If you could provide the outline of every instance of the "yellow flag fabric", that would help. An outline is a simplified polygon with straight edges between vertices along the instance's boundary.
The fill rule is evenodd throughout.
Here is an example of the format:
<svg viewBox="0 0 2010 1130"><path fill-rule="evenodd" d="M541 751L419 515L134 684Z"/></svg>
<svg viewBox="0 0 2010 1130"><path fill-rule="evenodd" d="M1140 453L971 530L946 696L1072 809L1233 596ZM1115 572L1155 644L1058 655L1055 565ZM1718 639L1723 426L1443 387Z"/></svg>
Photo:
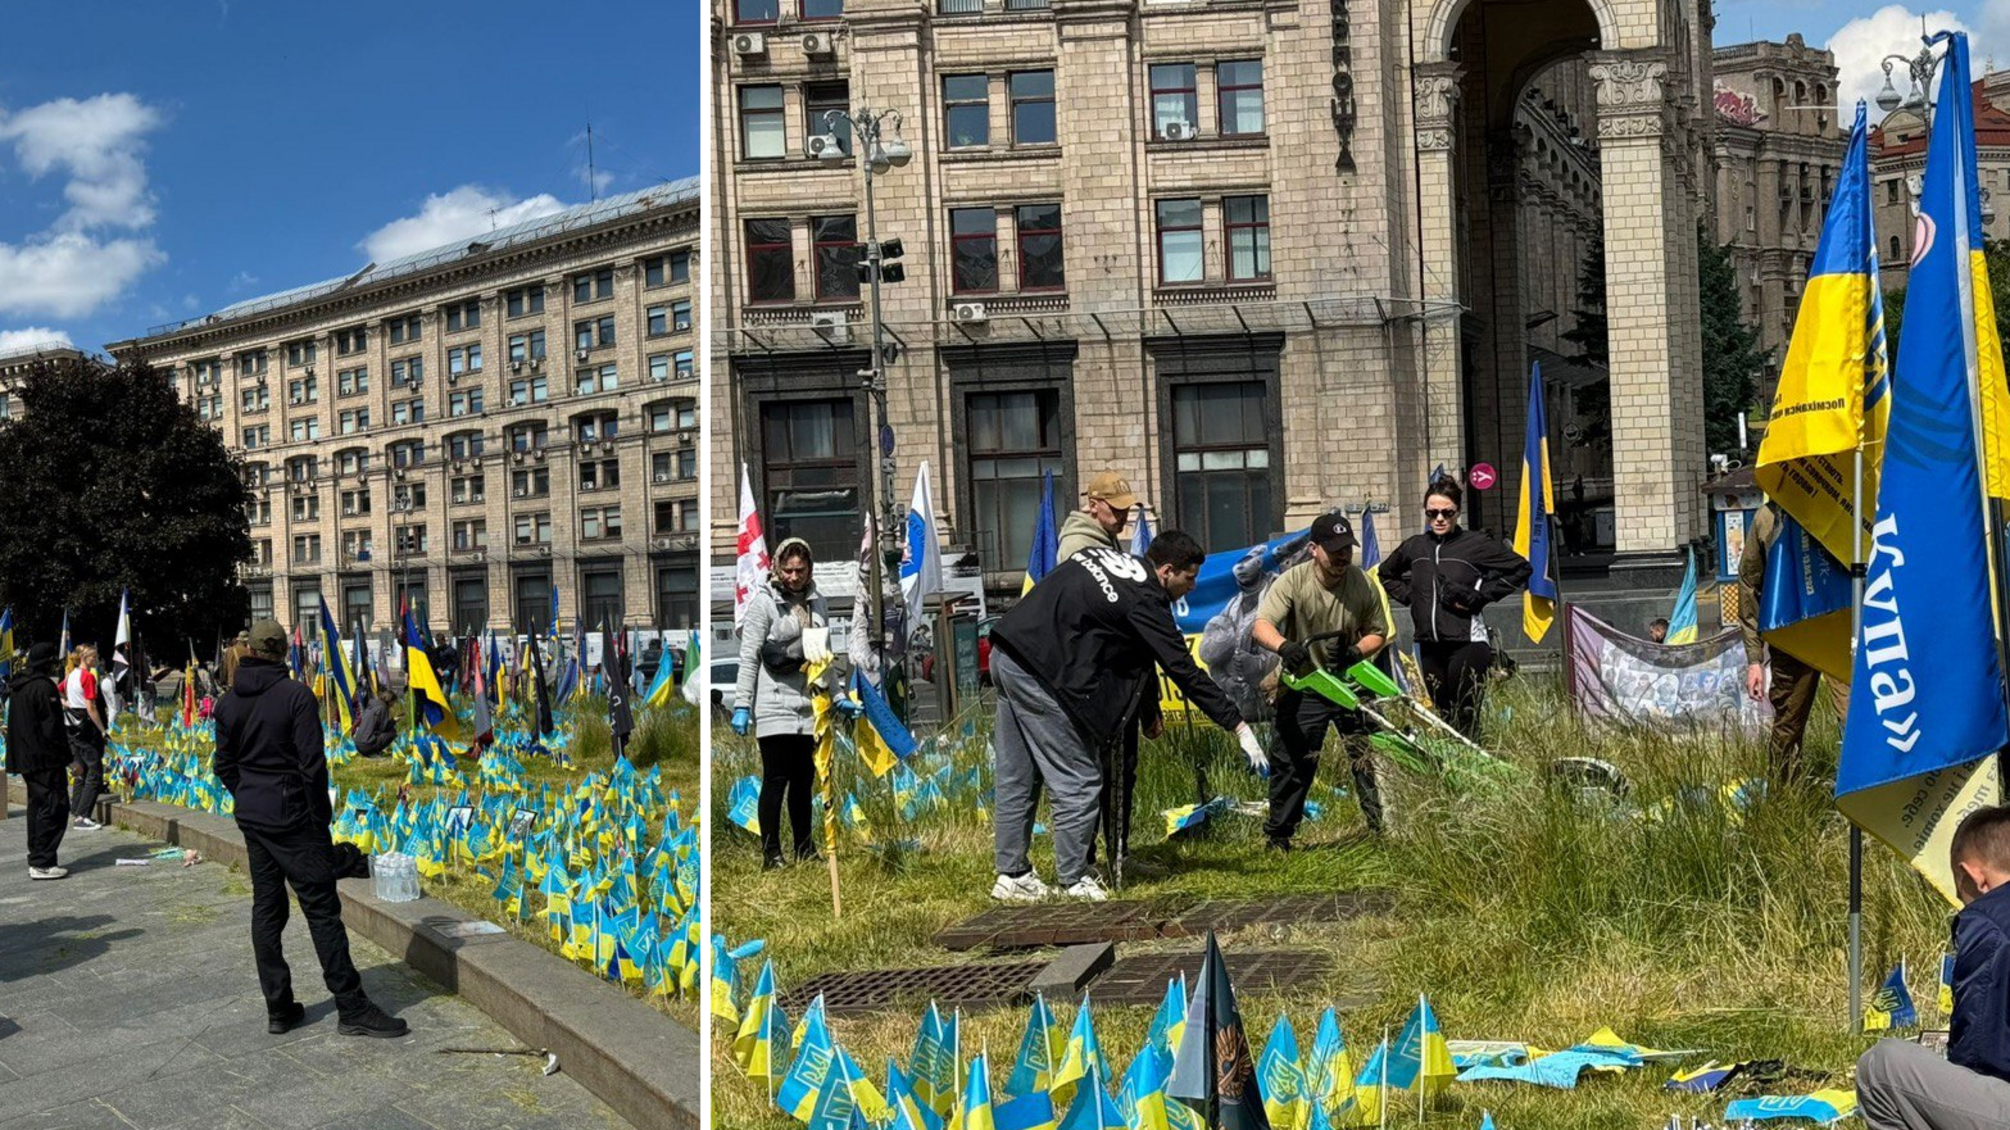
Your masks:
<svg viewBox="0 0 2010 1130"><path fill-rule="evenodd" d="M1977 355L1982 403L1983 459L1986 488L1991 497L2010 500L2010 385L2006 385L2006 372L1984 252L1975 249L1969 256L1975 307Z"/></svg>

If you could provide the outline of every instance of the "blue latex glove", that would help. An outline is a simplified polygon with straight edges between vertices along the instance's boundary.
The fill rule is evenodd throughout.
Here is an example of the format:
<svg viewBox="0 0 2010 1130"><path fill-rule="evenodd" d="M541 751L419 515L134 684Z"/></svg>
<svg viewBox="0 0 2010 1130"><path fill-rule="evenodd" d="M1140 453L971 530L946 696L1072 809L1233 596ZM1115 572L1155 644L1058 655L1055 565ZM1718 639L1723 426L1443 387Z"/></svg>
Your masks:
<svg viewBox="0 0 2010 1130"><path fill-rule="evenodd" d="M855 720L862 716L864 709L863 704L857 700L848 696L840 696L835 701L835 708L848 719Z"/></svg>
<svg viewBox="0 0 2010 1130"><path fill-rule="evenodd" d="M744 737L750 732L752 724L750 708L745 707L738 707L733 713L730 725L735 734Z"/></svg>

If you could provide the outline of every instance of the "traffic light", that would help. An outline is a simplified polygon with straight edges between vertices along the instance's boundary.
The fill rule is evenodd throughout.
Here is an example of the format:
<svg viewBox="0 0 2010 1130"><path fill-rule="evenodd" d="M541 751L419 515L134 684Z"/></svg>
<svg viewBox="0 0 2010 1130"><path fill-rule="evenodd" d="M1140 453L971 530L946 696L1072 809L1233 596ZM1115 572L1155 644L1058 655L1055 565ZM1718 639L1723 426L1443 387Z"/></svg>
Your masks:
<svg viewBox="0 0 2010 1130"><path fill-rule="evenodd" d="M898 262L905 251L901 242L898 238L879 242L875 255L875 245L867 243L865 257L856 264L858 278L861 284L870 284L874 279L874 272L878 272L878 280L885 283L898 283L904 281L905 276L904 265Z"/></svg>

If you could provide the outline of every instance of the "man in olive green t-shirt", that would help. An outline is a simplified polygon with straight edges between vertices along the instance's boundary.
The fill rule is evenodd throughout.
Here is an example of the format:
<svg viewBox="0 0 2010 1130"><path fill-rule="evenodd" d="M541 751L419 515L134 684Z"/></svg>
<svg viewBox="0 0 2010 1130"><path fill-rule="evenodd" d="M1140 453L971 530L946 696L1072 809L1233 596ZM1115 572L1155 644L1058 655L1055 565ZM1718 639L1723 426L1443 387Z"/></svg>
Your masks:
<svg viewBox="0 0 2010 1130"><path fill-rule="evenodd" d="M1254 643L1278 653L1284 670L1299 675L1314 668L1313 655L1305 640L1316 635L1339 631L1339 637L1319 643L1323 666L1339 672L1382 647L1389 635L1388 619L1380 597L1362 570L1352 564L1356 538L1345 515L1333 511L1315 520L1311 532L1311 559L1283 572L1263 596L1253 630ZM1282 689L1276 704L1277 744L1272 753L1269 815L1264 831L1271 847L1289 851L1313 780L1328 725L1341 734L1364 819L1372 832L1382 832L1383 813L1365 718L1360 712L1347 710L1321 696Z"/></svg>

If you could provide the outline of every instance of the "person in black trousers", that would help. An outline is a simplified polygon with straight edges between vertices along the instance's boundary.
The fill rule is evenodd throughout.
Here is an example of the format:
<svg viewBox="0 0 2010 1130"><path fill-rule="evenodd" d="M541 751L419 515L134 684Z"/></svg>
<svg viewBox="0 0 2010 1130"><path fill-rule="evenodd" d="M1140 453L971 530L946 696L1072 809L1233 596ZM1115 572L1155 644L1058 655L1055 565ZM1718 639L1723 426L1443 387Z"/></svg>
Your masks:
<svg viewBox="0 0 2010 1130"><path fill-rule="evenodd" d="M809 668L830 659L827 604L814 583L814 559L809 544L800 538L787 538L775 553L768 582L749 594L739 631L741 636L740 665L730 728L739 736L755 735L764 771L758 806L764 870L784 866L780 823L785 806L793 833L793 852L798 861L820 861L811 809L816 783L815 696L824 689L809 682Z"/></svg>
<svg viewBox="0 0 2010 1130"><path fill-rule="evenodd" d="M1464 529L1458 523L1463 492L1455 482L1441 478L1428 489L1426 499L1427 532L1407 538L1379 565L1378 574L1391 599L1410 608L1425 686L1436 709L1463 734L1475 739L1484 684L1494 659L1481 614L1485 607L1523 588L1533 571L1529 561L1482 532Z"/></svg>
<svg viewBox="0 0 2010 1130"><path fill-rule="evenodd" d="M337 890L337 879L358 873L359 855L339 853L331 838L332 807L319 706L311 688L288 677L286 632L274 621L261 620L251 627L249 651L238 664L232 687L216 707L215 772L234 798L236 822L244 839L253 891L252 943L271 1034L282 1034L304 1021L305 1010L295 999L281 941L288 916L287 885L291 885L308 925L326 985L336 1001L341 1035L403 1037L409 1027L368 1001L351 958Z"/></svg>
<svg viewBox="0 0 2010 1130"><path fill-rule="evenodd" d="M31 647L9 681L6 772L21 774L28 789L27 828L29 876L31 880L60 880L70 873L57 863L57 852L69 824L67 768L72 755L54 673L57 655L54 645L39 643Z"/></svg>

